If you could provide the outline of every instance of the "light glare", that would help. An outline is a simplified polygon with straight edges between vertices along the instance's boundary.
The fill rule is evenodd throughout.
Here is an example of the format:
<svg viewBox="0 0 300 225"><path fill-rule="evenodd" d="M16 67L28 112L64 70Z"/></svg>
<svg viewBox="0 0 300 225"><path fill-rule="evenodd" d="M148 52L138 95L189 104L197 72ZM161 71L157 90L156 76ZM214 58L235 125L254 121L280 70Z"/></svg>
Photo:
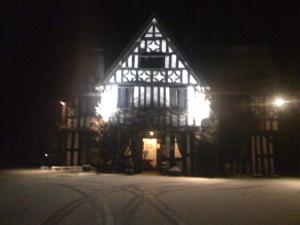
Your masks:
<svg viewBox="0 0 300 225"><path fill-rule="evenodd" d="M193 125L194 121L196 126L200 126L203 119L208 118L210 113L210 103L206 98L205 94L201 92L201 88L199 87L190 87L192 86L188 87L188 121L189 125Z"/></svg>
<svg viewBox="0 0 300 225"><path fill-rule="evenodd" d="M281 97L277 97L274 102L274 105L278 107L280 107L286 103L286 101L282 98Z"/></svg>
<svg viewBox="0 0 300 225"><path fill-rule="evenodd" d="M101 94L101 100L102 101L98 102L98 106L95 107L97 116L98 115L100 115L105 122L109 121L109 120L117 110L117 109L118 89L116 85L109 85L111 86L106 86L103 90Z"/></svg>

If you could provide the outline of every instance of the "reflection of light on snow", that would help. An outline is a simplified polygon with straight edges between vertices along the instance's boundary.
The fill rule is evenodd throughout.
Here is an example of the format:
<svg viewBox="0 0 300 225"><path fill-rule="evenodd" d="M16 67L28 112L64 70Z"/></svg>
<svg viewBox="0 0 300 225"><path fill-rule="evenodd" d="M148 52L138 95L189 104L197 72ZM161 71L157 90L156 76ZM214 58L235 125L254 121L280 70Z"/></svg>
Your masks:
<svg viewBox="0 0 300 225"><path fill-rule="evenodd" d="M177 177L176 180L180 181L196 183L207 184L224 184L224 182L228 182L229 181L225 179L215 178L208 178L192 177Z"/></svg>
<svg viewBox="0 0 300 225"><path fill-rule="evenodd" d="M279 182L278 180L278 183L281 183L277 185L282 185L285 189L283 190L291 189L295 190L299 190L300 183L299 179L295 178L288 178L287 180L286 178L284 182Z"/></svg>
<svg viewBox="0 0 300 225"><path fill-rule="evenodd" d="M205 94L202 92L200 87L188 87L188 123L189 125L193 125L195 120L195 126L200 126L202 120L209 117L210 109L210 102L205 98Z"/></svg>
<svg viewBox="0 0 300 225"><path fill-rule="evenodd" d="M105 88L103 88L101 95L101 100L95 108L96 108L96 114L101 116L106 123L113 115L117 110L118 89L117 86L113 85L112 85L108 86L105 86Z"/></svg>

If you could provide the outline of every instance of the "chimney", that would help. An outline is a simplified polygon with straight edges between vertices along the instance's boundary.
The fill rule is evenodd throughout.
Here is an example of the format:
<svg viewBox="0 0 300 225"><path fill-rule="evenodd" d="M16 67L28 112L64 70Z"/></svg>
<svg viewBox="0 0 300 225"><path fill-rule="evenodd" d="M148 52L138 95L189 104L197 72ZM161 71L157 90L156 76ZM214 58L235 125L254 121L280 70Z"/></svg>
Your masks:
<svg viewBox="0 0 300 225"><path fill-rule="evenodd" d="M98 82L100 81L101 83L104 79L104 53L102 48L97 48L92 51L93 65L93 70L94 74L93 75L95 76L95 80Z"/></svg>

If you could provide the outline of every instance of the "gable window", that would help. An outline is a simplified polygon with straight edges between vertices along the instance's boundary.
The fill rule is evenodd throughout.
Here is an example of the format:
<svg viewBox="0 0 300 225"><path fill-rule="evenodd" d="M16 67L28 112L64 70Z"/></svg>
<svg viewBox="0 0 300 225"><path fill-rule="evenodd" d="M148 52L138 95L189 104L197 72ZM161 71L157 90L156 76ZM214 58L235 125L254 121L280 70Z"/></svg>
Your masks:
<svg viewBox="0 0 300 225"><path fill-rule="evenodd" d="M151 56L144 55L146 56L140 56L140 62L139 67L142 68L165 68L165 57L160 55L156 56L151 55Z"/></svg>

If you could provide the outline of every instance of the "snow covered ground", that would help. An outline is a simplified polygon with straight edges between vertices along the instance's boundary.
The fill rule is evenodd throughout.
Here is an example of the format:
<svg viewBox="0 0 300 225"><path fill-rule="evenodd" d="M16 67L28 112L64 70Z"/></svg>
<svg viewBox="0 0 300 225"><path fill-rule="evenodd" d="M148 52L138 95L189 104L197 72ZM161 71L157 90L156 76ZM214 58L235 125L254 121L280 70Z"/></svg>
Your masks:
<svg viewBox="0 0 300 225"><path fill-rule="evenodd" d="M216 224L237 225L276 225L300 224L300 179L285 178L269 179L255 178L233 179L174 177L147 175L139 175L129 176L125 175L35 170L9 170L0 172L0 225L131 225L201 225L205 224L212 225Z"/></svg>

